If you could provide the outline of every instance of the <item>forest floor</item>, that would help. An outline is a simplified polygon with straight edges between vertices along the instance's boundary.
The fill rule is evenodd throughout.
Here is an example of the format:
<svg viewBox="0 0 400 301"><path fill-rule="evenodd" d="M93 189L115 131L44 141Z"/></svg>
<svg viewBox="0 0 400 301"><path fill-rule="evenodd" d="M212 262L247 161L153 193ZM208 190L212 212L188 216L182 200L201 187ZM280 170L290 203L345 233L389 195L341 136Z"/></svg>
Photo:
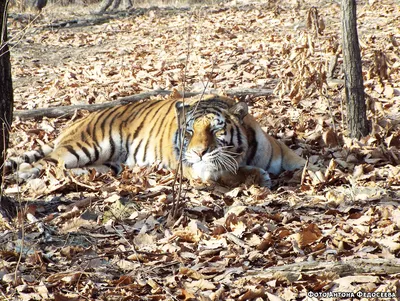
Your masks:
<svg viewBox="0 0 400 301"><path fill-rule="evenodd" d="M159 89L201 91L206 87L224 94L236 89L261 89L269 93L261 97L242 97L264 129L321 168L320 172L286 173L274 178L272 190L246 185L229 190L221 186L212 191L194 189L184 181L180 217L175 220L167 219L174 200L173 173L156 167L127 169L118 177L108 174L77 177L67 173L61 179L48 172L41 178L18 184L8 181L3 183L6 194L18 200L20 211L15 219L2 218L0 225L0 296L6 300L344 300L365 300L398 300L400 292L400 7L396 1L357 1L359 33L371 134L359 141L347 138L346 130L340 30L340 5L333 1L284 1L246 4L242 3L184 8L137 8L130 11L101 15L89 14L95 7L70 6L64 7L49 6L32 23L26 14L10 13L9 23L15 107L18 111L71 105L104 103L126 96ZM75 120L88 112L81 111L70 117L28 119L14 118L8 155L16 155L52 140Z"/></svg>

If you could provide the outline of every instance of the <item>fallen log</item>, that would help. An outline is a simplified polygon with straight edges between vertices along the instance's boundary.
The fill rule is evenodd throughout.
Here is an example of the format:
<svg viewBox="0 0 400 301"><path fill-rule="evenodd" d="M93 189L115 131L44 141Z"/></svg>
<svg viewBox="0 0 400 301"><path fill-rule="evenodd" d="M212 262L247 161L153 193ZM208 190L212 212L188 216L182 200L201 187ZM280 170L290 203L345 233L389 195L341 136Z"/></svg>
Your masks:
<svg viewBox="0 0 400 301"><path fill-rule="evenodd" d="M52 118L72 116L77 110L86 110L91 112L107 108L147 99L153 96L166 96L172 93L172 91L166 90L155 90L120 98L114 101L99 104L77 105L54 107L30 110L18 110L13 113L15 117L18 117L23 120L46 117ZM264 96L268 96L273 93L273 89L237 89L226 91L225 94L232 97L242 98L248 96L255 97ZM185 97L190 97L204 93L202 92L185 92ZM217 94L217 90L210 90L206 93Z"/></svg>
<svg viewBox="0 0 400 301"><path fill-rule="evenodd" d="M321 275L321 273L333 273L341 277L353 275L367 274L380 275L396 274L400 273L400 259L366 259L356 258L354 259L334 262L308 261L270 267L262 270L250 271L248 277L253 277L255 276L263 278L268 278L283 277L287 279L291 282L298 280L301 275Z"/></svg>

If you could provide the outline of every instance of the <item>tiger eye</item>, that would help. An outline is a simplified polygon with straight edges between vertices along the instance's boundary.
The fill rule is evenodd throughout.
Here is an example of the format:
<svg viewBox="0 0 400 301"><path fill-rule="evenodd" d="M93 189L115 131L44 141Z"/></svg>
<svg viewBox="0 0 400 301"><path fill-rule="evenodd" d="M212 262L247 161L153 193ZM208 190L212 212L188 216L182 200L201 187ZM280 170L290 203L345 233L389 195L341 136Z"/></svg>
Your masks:
<svg viewBox="0 0 400 301"><path fill-rule="evenodd" d="M188 131L185 131L185 135L184 133L185 137L185 139L191 139L192 135L192 133Z"/></svg>

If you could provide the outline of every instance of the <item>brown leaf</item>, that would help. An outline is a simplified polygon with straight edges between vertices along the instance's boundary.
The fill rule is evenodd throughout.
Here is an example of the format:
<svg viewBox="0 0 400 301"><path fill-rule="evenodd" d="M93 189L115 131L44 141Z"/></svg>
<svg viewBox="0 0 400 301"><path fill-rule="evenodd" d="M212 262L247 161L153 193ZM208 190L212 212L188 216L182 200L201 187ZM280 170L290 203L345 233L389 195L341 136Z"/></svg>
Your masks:
<svg viewBox="0 0 400 301"><path fill-rule="evenodd" d="M248 289L248 291L238 298L239 301L243 301L256 299L257 298L264 298L266 295L265 288L261 286L256 286L258 287L255 287Z"/></svg>
<svg viewBox="0 0 400 301"><path fill-rule="evenodd" d="M319 229L317 225L312 223L295 235L294 237L298 243L301 248L305 248L304 247L313 243L322 237L322 233L320 229Z"/></svg>
<svg viewBox="0 0 400 301"><path fill-rule="evenodd" d="M325 144L326 145L329 147L336 147L339 145L338 140L338 138L336 134L333 130L334 129L329 129L329 130L323 133L322 137Z"/></svg>

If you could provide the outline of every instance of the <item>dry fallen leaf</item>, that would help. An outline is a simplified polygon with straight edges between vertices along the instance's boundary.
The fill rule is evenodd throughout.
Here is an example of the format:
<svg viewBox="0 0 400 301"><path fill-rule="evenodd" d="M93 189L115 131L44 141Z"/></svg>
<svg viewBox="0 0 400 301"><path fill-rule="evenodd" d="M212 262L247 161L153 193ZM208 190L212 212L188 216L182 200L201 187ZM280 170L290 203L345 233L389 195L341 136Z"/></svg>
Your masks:
<svg viewBox="0 0 400 301"><path fill-rule="evenodd" d="M321 230L320 230L316 224L309 224L306 228L302 229L299 233L294 234L293 236L301 248L303 248L313 243L320 238L321 238L322 234Z"/></svg>

